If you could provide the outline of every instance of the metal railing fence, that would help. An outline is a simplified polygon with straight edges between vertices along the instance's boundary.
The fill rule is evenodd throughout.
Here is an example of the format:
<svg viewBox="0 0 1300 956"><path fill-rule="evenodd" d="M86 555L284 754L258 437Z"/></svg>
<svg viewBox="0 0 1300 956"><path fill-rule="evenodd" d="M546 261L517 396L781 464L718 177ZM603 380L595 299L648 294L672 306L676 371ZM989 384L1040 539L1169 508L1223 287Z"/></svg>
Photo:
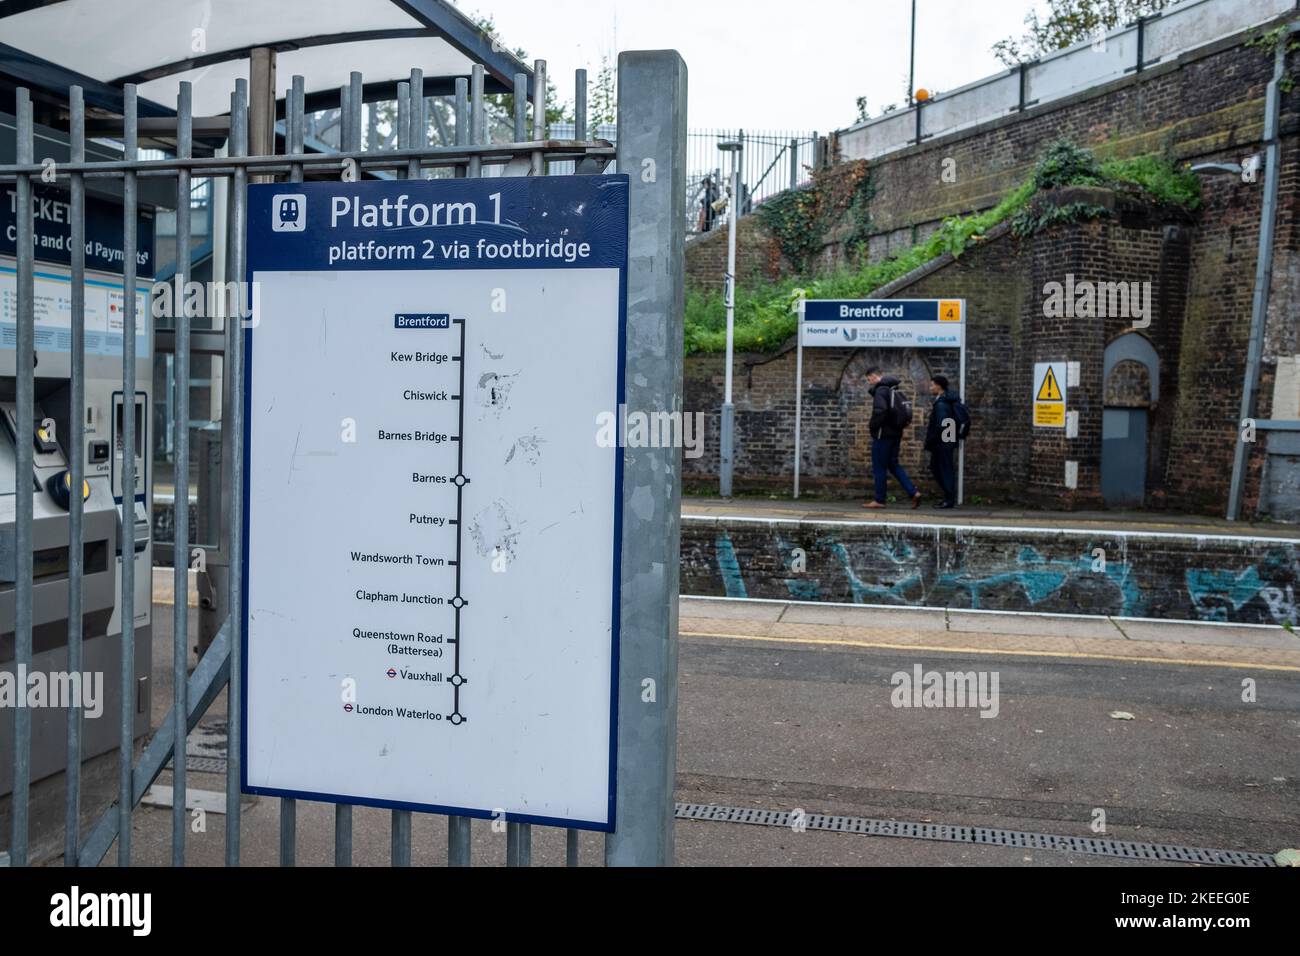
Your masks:
<svg viewBox="0 0 1300 956"><path fill-rule="evenodd" d="M363 145L362 75L355 72L341 91L339 152L305 152L304 78L295 75L286 105L286 154L275 155L268 110L274 109L269 87L259 83L254 56L252 105L249 80L239 79L231 95L229 155L195 157L190 83L181 82L176 107L175 156L140 159L135 85L125 86L121 160L85 161L86 102L79 86L69 90L71 161L56 171L71 193L71 407L80 408L85 368L85 184L90 178L120 180L124 198L125 288L135 286L137 182L144 177L171 179L176 187L176 287L181 290L192 254L192 217L200 207L185 198L206 195L205 182L228 182L224 258L226 281L242 280L245 268L246 185L251 181L303 181L304 175L384 171L399 178L546 174L548 164L568 163L576 174L599 173L616 158L613 146L590 140L586 126L586 74L577 71L576 121L570 139L547 139L544 122L529 124L526 75L516 75L512 143L490 143L485 125L483 66L454 82L454 144L430 146L422 74L417 69L398 88L397 148ZM231 612L193 673L186 673L189 622L187 560L174 560L173 695L170 712L135 761L132 719L135 604L133 522L125 519L120 597L122 676L117 800L83 836L79 819L82 801L81 707L74 702L67 723L65 864L97 866L116 841L118 865L132 863L132 813L151 783L168 767L173 775L171 863L186 863L187 810L186 737L222 690L228 689L229 730L225 796L225 862L237 866L241 853L241 662L240 575L232 570L226 578L225 605ZM206 561L237 569L243 521L238 520L244 450L242 321L226 316L222 332L195 331L185 308L178 308L166 339L174 344L172 419L175 464L172 520L175 556L190 554L190 355L220 355L223 362L223 488L226 507L225 533ZM26 88L17 93L17 151L14 165L0 165L0 183L16 182L18 235L16 384L18 421L31 421L34 401L33 186L44 170L34 159L32 100ZM32 664L32 495L16 495L16 667ZM28 864L32 733L29 712L19 707L15 723L10 865ZM72 674L81 670L82 497L71 495L68 662ZM123 317L124 446L134 447L137 302L126 294ZM452 816L448 824L448 864L462 867L470 862L470 819ZM295 863L297 813L295 799L280 800L280 864ZM411 859L411 812L393 810L391 863L408 866ZM335 809L335 863L348 866L352 858L352 806L340 802ZM531 825L510 822L507 833L507 863L524 867L531 862ZM85 475L83 415L73 415L69 444L72 487L80 487ZM545 60L537 63L533 116L544 116ZM17 476L33 473L32 443L17 442ZM578 865L577 830L566 832L567 864ZM132 455L123 454L124 489L134 485ZM676 589L675 573L664 587ZM676 189L680 173L667 178ZM664 63L646 60L652 71Z"/></svg>

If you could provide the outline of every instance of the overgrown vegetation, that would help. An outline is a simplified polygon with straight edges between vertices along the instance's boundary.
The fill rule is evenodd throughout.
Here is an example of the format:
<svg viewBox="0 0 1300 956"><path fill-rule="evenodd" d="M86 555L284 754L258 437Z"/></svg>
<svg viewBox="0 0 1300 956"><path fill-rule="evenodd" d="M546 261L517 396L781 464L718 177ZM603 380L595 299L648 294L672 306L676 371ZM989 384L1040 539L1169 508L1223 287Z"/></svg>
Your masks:
<svg viewBox="0 0 1300 956"><path fill-rule="evenodd" d="M1046 147L1031 177L987 211L969 216L948 218L926 239L893 258L845 268L817 277L805 275L737 291L734 337L736 351L764 352L776 350L795 331L797 304L801 298L861 298L945 253L959 256L1002 222L1009 222L1015 235L1026 236L1060 222L1091 218L1106 214L1106 208L1079 202L1060 205L1044 201L1043 192L1067 186L1100 186L1155 202L1192 210L1199 202L1199 185L1194 173L1176 169L1168 160L1149 156L1099 161L1090 151L1061 140ZM686 298L685 345L687 354L717 352L725 349L726 313L721 293L689 291ZM798 213L820 229L815 203ZM794 229L795 213L782 215L783 228Z"/></svg>
<svg viewBox="0 0 1300 956"><path fill-rule="evenodd" d="M1300 50L1300 41L1294 39L1294 34L1287 32L1286 26L1280 26L1271 30L1258 32L1246 45L1252 47L1257 47L1264 51L1271 59L1275 57L1278 49L1283 43L1287 44L1286 49L1287 55ZM1300 77L1300 67L1291 67L1282 77L1279 82L1279 89L1286 94L1291 93Z"/></svg>
<svg viewBox="0 0 1300 956"><path fill-rule="evenodd" d="M809 270L811 257L826 246L830 229L847 218L850 232L843 240L849 248L854 248L870 234L870 202L875 192L865 163L851 163L817 171L807 185L778 194L758 207L757 213L763 226L777 241L785 257L800 271Z"/></svg>

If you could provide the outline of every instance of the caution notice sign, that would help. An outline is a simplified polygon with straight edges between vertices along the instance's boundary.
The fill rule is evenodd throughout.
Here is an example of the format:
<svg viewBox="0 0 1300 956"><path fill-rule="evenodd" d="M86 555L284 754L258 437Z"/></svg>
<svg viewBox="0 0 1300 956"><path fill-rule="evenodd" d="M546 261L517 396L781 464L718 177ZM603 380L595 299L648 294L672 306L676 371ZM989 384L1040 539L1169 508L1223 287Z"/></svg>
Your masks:
<svg viewBox="0 0 1300 956"><path fill-rule="evenodd" d="M1034 367L1033 408L1033 423L1034 427L1066 428L1066 361L1058 362L1036 363Z"/></svg>

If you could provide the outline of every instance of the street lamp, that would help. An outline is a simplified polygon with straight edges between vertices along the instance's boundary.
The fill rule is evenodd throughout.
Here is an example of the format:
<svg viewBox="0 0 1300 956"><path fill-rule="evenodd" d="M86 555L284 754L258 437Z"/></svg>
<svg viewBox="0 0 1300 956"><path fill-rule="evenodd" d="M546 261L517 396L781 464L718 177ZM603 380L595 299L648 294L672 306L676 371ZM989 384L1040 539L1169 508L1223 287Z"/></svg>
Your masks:
<svg viewBox="0 0 1300 956"><path fill-rule="evenodd" d="M736 244L737 208L739 197L740 156L743 149L743 131L738 139L721 141L718 146L721 151L731 154L731 177L728 206L728 263L725 278L725 300L727 315L726 339L725 392L721 413L721 427L719 461L721 497L731 497L734 462L734 407L732 403L732 381L736 264Z"/></svg>

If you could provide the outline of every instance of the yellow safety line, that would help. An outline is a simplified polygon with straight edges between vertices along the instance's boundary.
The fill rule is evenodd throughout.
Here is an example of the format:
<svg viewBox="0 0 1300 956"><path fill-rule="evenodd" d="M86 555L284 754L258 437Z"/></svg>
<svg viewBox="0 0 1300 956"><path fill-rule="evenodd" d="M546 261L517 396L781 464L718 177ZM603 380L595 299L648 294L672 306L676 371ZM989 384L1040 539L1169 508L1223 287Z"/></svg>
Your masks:
<svg viewBox="0 0 1300 956"><path fill-rule="evenodd" d="M911 644L897 644L826 638L780 637L724 633L679 631L679 636L791 643L808 643L881 649L986 654L1090 659L1204 666L1245 668L1281 671L1300 672L1300 666L1292 665L1222 661L1202 659L1111 655L1079 652L1052 651Z"/></svg>

